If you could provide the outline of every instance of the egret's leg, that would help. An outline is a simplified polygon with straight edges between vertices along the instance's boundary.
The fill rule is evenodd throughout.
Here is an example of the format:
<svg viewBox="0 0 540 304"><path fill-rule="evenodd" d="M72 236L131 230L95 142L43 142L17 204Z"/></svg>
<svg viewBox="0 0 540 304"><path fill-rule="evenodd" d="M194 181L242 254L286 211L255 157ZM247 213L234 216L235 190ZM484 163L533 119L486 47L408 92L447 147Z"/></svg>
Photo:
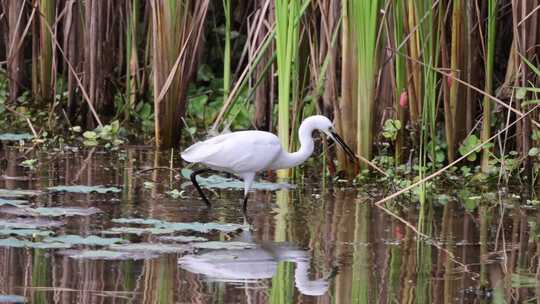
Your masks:
<svg viewBox="0 0 540 304"><path fill-rule="evenodd" d="M244 196L243 205L243 213L246 214L247 210L247 203L249 196L249 194L245 194Z"/></svg>
<svg viewBox="0 0 540 304"><path fill-rule="evenodd" d="M195 187L206 204L209 209L211 207L211 203L209 201L206 197L204 193L198 183L196 179L196 176L202 173L208 172L212 170L206 168L202 169L196 170L191 173L190 178L192 182Z"/></svg>
<svg viewBox="0 0 540 304"><path fill-rule="evenodd" d="M247 209L247 203L249 196L249 190L253 182L255 175L255 173L246 173L241 175L244 181L244 193L243 208L243 212L246 213Z"/></svg>

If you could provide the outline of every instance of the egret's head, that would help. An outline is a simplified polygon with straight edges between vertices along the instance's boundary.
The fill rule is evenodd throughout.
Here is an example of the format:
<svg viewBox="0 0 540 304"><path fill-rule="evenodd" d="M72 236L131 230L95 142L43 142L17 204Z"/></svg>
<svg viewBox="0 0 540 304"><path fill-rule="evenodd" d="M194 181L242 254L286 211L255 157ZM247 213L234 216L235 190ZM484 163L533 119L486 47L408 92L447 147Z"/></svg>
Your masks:
<svg viewBox="0 0 540 304"><path fill-rule="evenodd" d="M340 145L349 156L352 159L356 161L356 157L354 153L351 148L347 146L345 142L337 133L331 121L327 117L320 115L315 115L306 119L311 121L315 127L315 128L319 130L325 134L330 138Z"/></svg>

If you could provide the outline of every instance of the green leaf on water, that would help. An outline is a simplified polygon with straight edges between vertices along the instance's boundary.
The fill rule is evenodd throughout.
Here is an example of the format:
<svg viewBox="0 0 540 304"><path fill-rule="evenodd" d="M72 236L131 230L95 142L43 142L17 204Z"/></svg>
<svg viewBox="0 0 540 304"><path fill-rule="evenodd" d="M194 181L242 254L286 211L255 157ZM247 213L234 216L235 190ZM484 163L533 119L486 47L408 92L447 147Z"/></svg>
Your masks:
<svg viewBox="0 0 540 304"><path fill-rule="evenodd" d="M201 187L209 188L226 189L244 189L244 182L238 179L232 178L228 178L217 175L211 175L207 177L198 176L197 179L198 182ZM264 190L274 191L281 189L288 189L292 187L289 183L273 183L265 181L259 182L253 182L251 189ZM181 175L188 180L193 170L186 169L181 169Z"/></svg>
<svg viewBox="0 0 540 304"><path fill-rule="evenodd" d="M239 230L246 229L248 226L238 224L234 224L210 223L204 223L194 222L190 223L170 222L164 222L160 224L155 228L159 228L170 229L176 231L191 231L204 233L208 233L212 231L219 231L227 233L233 232Z"/></svg>
<svg viewBox="0 0 540 304"><path fill-rule="evenodd" d="M161 241L167 241L181 243L204 242L209 240L203 237L189 236L185 236L179 235L181 236L164 236L157 238Z"/></svg>
<svg viewBox="0 0 540 304"><path fill-rule="evenodd" d="M48 243L61 243L75 245L88 245L105 246L114 244L118 243L127 242L123 239L119 238L103 238L98 236L92 235L84 237L77 235L61 235L63 236L51 237L47 238L42 241Z"/></svg>
<svg viewBox="0 0 540 304"><path fill-rule="evenodd" d="M40 207L38 208L27 208L30 212L34 212L38 215L43 216L57 217L62 216L88 216L103 212L100 209L92 207L88 208L76 207Z"/></svg>
<svg viewBox="0 0 540 304"><path fill-rule="evenodd" d="M55 242L51 243L37 242L33 242L24 240L20 240L15 238L6 238L4 239L0 239L0 247L4 247L27 248L50 249L58 249L62 248L64 249L69 248L72 246L69 244Z"/></svg>
<svg viewBox="0 0 540 304"><path fill-rule="evenodd" d="M67 256L74 259L104 260L135 260L148 259L155 258L159 256L154 253L148 252L125 252L109 250L65 250L58 252L58 254Z"/></svg>
<svg viewBox="0 0 540 304"><path fill-rule="evenodd" d="M212 222L208 223L190 222L192 223L170 222L153 219L131 218L120 218L116 219L113 219L112 222L122 224L130 224L147 225L154 226L151 228L123 227L113 227L104 233L129 233L142 234L146 233L157 234L164 234L182 231L191 231L205 233L213 231L220 231L226 233L234 232L235 231L249 228L249 226L245 225L225 223L216 223Z"/></svg>
<svg viewBox="0 0 540 304"><path fill-rule="evenodd" d="M253 243L239 242L230 241L232 242L214 241L209 242L193 243L192 246L199 249L211 249L215 250L224 249L230 250L249 249L255 248L257 246Z"/></svg>
<svg viewBox="0 0 540 304"><path fill-rule="evenodd" d="M27 133L2 133L4 134L0 134L0 141L20 141L31 140L35 137L31 134Z"/></svg>
<svg viewBox="0 0 540 304"><path fill-rule="evenodd" d="M163 254L166 253L184 253L189 252L193 249L187 245L171 244L149 243L131 243L129 244L125 244L113 245L109 246L109 249L114 250L125 252L150 252Z"/></svg>
<svg viewBox="0 0 540 304"><path fill-rule="evenodd" d="M42 193L38 190L30 190L10 189L0 189L0 197L7 198L20 198L30 196L36 196Z"/></svg>
<svg viewBox="0 0 540 304"><path fill-rule="evenodd" d="M63 225L64 222L51 220L43 218L18 218L16 219L0 219L0 228L24 229L31 229L48 228L59 227Z"/></svg>
<svg viewBox="0 0 540 304"><path fill-rule="evenodd" d="M535 147L531 148L528 152L528 155L532 157L539 155L540 151L539 148Z"/></svg>
<svg viewBox="0 0 540 304"><path fill-rule="evenodd" d="M0 206L4 206L7 205L12 206L19 207L23 205L28 204L29 202L25 200L21 200L7 199L0 198Z"/></svg>
<svg viewBox="0 0 540 304"><path fill-rule="evenodd" d="M49 230L27 229L18 229L2 228L4 229L0 229L0 235L3 236L16 236L27 237L42 236L46 237L54 234L54 232Z"/></svg>
<svg viewBox="0 0 540 304"><path fill-rule="evenodd" d="M98 185L98 186L75 185L71 186L61 186L49 187L48 190L52 192L58 192L81 193L90 193L94 192L102 194L104 194L108 192L112 192L114 193L121 192L121 189L120 189L116 187L106 187Z"/></svg>
<svg viewBox="0 0 540 304"><path fill-rule="evenodd" d="M170 229L154 228L150 228L128 227L113 227L109 229L101 232L104 234L111 234L115 235L120 234L134 234L138 235L149 234L157 235L170 234L175 232L175 230Z"/></svg>
<svg viewBox="0 0 540 304"><path fill-rule="evenodd" d="M156 225L162 223L163 223L163 221L155 219L132 218L116 218L118 219L114 219L110 220L114 223L123 224L130 224L149 225Z"/></svg>

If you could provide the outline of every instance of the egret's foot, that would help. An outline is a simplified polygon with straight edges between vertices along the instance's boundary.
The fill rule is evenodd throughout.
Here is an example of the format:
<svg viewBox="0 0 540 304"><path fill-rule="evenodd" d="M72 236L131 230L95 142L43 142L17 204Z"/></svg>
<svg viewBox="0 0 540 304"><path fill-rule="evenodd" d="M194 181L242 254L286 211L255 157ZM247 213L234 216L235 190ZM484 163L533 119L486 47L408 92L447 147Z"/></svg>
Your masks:
<svg viewBox="0 0 540 304"><path fill-rule="evenodd" d="M210 169L204 168L206 169L201 169L193 171L190 176L190 178L193 184L199 193L201 197L206 204L208 208L211 208L211 204L205 195L201 188L196 179L196 176L203 173L212 171Z"/></svg>

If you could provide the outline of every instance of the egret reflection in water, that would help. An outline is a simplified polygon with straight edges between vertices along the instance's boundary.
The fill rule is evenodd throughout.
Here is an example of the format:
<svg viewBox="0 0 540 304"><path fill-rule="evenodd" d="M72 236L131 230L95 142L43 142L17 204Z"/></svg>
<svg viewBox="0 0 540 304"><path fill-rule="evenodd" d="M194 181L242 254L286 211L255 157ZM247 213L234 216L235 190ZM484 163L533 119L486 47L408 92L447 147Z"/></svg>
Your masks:
<svg viewBox="0 0 540 304"><path fill-rule="evenodd" d="M180 267L190 272L204 275L208 281L222 282L245 283L255 282L259 280L270 279L275 275L280 262L292 262L296 265L294 274L296 287L303 295L319 296L325 294L329 288L328 278L323 278L314 280L310 280L308 276L310 261L309 253L290 243L273 243L257 244L255 248L239 250L219 250L211 251L200 254L187 255L179 259Z"/></svg>

